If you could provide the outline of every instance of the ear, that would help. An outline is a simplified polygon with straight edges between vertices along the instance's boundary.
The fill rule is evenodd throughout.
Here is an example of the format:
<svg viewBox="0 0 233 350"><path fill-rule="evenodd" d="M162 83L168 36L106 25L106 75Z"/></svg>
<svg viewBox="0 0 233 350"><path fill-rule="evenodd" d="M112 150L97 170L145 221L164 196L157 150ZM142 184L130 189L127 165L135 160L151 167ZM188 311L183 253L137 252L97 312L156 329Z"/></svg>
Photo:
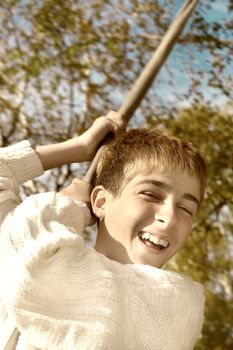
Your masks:
<svg viewBox="0 0 233 350"><path fill-rule="evenodd" d="M93 188L91 195L91 202L93 213L96 214L94 215L100 219L105 217L105 208L106 196L106 192L105 188L101 185L99 185Z"/></svg>

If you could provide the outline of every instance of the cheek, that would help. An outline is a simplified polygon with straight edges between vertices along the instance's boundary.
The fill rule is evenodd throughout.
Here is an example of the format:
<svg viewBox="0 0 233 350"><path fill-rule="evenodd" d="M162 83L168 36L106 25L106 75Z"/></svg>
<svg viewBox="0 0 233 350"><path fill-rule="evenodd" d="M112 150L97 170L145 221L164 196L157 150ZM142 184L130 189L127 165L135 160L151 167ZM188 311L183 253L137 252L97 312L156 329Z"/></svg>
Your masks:
<svg viewBox="0 0 233 350"><path fill-rule="evenodd" d="M192 221L188 221L190 220L187 221L182 223L180 227L181 227L180 234L179 233L180 241L181 245L183 246L185 243L188 237L191 232L192 228Z"/></svg>
<svg viewBox="0 0 233 350"><path fill-rule="evenodd" d="M126 209L124 215L127 215L127 219L130 226L135 227L145 226L145 224L147 224L153 221L154 215L154 211L152 207L146 203L143 203L139 201L135 201L131 206Z"/></svg>
<svg viewBox="0 0 233 350"><path fill-rule="evenodd" d="M118 203L114 203L110 208L106 208L105 222L107 227L112 231L110 232L117 231L118 235L131 231L141 226L146 222L150 222L153 215L153 210L151 210L150 206L144 204L139 201L132 200L126 200Z"/></svg>
<svg viewBox="0 0 233 350"><path fill-rule="evenodd" d="M105 216L104 218L106 227L109 233L114 236L117 234L118 236L123 230L123 233L127 225L127 218L129 217L130 213L130 206L125 205L125 202L120 201L122 202L117 202L113 203L112 202L110 206L107 205L105 209Z"/></svg>

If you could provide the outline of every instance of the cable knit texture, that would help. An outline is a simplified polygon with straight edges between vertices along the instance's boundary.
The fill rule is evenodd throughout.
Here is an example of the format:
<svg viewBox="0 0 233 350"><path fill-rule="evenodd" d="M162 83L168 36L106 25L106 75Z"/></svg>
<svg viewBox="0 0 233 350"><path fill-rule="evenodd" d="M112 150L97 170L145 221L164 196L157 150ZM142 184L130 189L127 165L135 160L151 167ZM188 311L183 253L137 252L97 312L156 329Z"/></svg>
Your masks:
<svg viewBox="0 0 233 350"><path fill-rule="evenodd" d="M75 202L61 194L51 192L31 196L20 204L18 195L20 183L37 176L41 175L43 171L40 161L28 142L24 141L16 145L0 150L0 209L1 225L0 248L0 276L1 280L0 293L2 314L0 319L4 323L7 313L11 314L20 331L33 346L45 350L62 350L66 349L97 350L189 350L193 348L200 334L203 321L204 295L202 286L184 275L144 265L123 265L109 259L84 245L83 232L90 219L89 211L83 203Z"/></svg>

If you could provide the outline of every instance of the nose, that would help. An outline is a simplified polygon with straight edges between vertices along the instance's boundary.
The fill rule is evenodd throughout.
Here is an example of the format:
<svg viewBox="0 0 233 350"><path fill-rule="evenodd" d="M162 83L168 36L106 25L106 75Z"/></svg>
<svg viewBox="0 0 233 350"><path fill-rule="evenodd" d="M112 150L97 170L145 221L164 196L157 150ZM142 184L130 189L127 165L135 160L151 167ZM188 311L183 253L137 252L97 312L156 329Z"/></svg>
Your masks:
<svg viewBox="0 0 233 350"><path fill-rule="evenodd" d="M155 211L155 220L156 222L161 224L161 227L165 228L174 226L176 221L176 218L175 207L172 201L166 200L158 206L157 207Z"/></svg>

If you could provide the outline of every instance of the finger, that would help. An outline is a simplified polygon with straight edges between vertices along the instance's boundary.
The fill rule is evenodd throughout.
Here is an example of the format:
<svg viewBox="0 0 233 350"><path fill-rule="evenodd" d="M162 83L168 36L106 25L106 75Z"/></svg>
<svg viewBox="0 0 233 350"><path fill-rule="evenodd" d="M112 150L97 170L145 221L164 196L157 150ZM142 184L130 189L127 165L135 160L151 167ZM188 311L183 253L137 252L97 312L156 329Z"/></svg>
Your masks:
<svg viewBox="0 0 233 350"><path fill-rule="evenodd" d="M110 125L112 129L112 131L118 132L117 131L119 130L120 126L117 122L109 117L106 117L107 120L110 121L111 124Z"/></svg>
<svg viewBox="0 0 233 350"><path fill-rule="evenodd" d="M110 111L107 115L107 117L111 119L112 120L113 120L118 123L121 123L123 121L123 117L121 113L114 111Z"/></svg>
<svg viewBox="0 0 233 350"><path fill-rule="evenodd" d="M106 118L111 122L115 132L117 132L124 128L125 128L126 124L122 116L119 112L111 111L107 114Z"/></svg>

